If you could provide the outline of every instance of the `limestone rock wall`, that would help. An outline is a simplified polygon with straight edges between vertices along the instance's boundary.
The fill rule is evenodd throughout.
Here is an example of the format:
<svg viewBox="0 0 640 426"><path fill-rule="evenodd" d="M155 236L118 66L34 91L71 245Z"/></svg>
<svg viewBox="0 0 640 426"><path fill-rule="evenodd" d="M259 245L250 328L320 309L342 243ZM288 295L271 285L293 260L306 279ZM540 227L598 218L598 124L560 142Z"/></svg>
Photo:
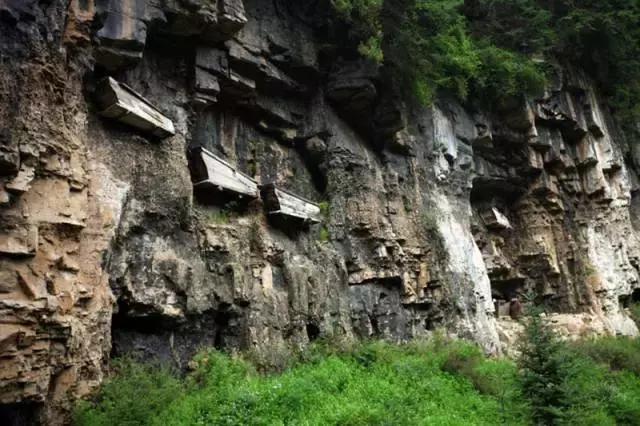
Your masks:
<svg viewBox="0 0 640 426"><path fill-rule="evenodd" d="M88 395L101 381L111 355L132 354L146 358L158 358L184 368L198 347L250 349L267 354L302 346L321 336L382 337L396 341L426 336L438 329L476 341L493 354L509 347L517 337L516 309L530 292L555 310L554 320L567 336L600 333L638 333L624 309L638 294L638 183L633 144L628 144L592 83L578 71L558 65L556 81L543 98L473 113L446 98L425 109L399 96L391 71L360 59L351 47L335 44L341 33L325 1L243 0L50 0L0 2L0 210L0 413L9 418L65 423L73 400ZM269 219L260 200L240 200L193 192L188 150L198 145L212 151L260 183L273 183L323 205L323 224L299 227ZM94 93L97 82L105 75L127 84L173 121L176 135L162 141L98 114Z"/></svg>

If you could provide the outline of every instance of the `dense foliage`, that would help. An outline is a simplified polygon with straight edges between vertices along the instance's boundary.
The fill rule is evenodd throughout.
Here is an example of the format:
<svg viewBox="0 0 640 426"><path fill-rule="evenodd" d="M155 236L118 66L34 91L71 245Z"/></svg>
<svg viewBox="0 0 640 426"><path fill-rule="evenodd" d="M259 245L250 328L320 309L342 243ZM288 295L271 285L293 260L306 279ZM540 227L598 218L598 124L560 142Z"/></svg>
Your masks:
<svg viewBox="0 0 640 426"><path fill-rule="evenodd" d="M560 342L551 328L537 312L528 316L524 334L520 347L521 354L519 359L520 375L520 381L523 392L530 404L532 418L536 424L552 425L558 423L566 406L567 401L563 384L565 379L568 375L569 363L564 353Z"/></svg>
<svg viewBox="0 0 640 426"><path fill-rule="evenodd" d="M430 102L436 93L444 90L452 93L462 100L470 98L495 102L514 95L537 95L545 83L544 58L567 60L584 68L598 81L623 120L637 120L640 115L640 2L633 0L562 0L558 1L530 0L332 0L341 17L352 26L354 37L360 40L360 51L363 55L397 68L399 76L423 102ZM384 19L392 13L395 19Z"/></svg>
<svg viewBox="0 0 640 426"><path fill-rule="evenodd" d="M176 379L165 371L126 361L117 364L118 373L106 383L94 403L83 403L76 412L75 420L77 425L274 425L281 424L312 425L347 425L418 424L441 425L549 424L588 425L640 424L640 377L637 370L639 340L612 338L584 342L574 345L559 344L539 322L529 329L530 352L519 365L508 360L488 359L474 345L441 339L398 346L381 342L362 344L319 344L293 358L291 365L283 373L269 375L257 373L255 367L245 359L207 350L194 359L195 370L184 379ZM553 382L552 416L538 417L541 401L533 397L529 389L533 370L542 384ZM540 366L550 359L555 359L555 367Z"/></svg>
<svg viewBox="0 0 640 426"><path fill-rule="evenodd" d="M397 66L401 75L406 76L405 88L412 86L420 101L428 104L439 91L444 90L453 94L464 101L471 95L476 99L489 99L494 100L523 93L530 94L539 94L544 86L544 74L541 66L520 53L502 48L482 38L473 37L469 29L469 22L461 12L462 0L416 0L414 7L407 10L405 21L395 33L389 44L389 52L390 61Z"/></svg>
<svg viewBox="0 0 640 426"><path fill-rule="evenodd" d="M555 28L560 41L556 50L570 56L573 60L592 72L604 89L611 97L613 105L621 116L622 120L640 120L640 2L636 0L584 0L578 1L562 0L558 9Z"/></svg>

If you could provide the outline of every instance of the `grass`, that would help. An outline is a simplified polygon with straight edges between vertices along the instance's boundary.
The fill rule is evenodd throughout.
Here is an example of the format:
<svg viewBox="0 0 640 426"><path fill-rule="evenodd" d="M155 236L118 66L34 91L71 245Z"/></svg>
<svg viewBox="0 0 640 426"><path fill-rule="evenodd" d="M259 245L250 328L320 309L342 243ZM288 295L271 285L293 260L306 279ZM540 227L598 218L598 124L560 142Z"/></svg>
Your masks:
<svg viewBox="0 0 640 426"><path fill-rule="evenodd" d="M529 408L520 391L517 366L512 360L486 358L477 347L468 343L437 338L430 341L416 342L398 346L383 342L330 344L318 343L297 354L290 352L287 369L278 373L259 373L254 365L245 358L208 350L201 353L193 360L194 370L184 378L177 379L165 370L125 361L118 361L115 375L105 383L94 401L80 404L75 415L76 425L414 425L531 425ZM640 380L633 363L639 344L637 340L611 338L565 346L566 356L571 362L571 373L564 384L570 398L564 424L600 425L615 424L640 424Z"/></svg>
<svg viewBox="0 0 640 426"><path fill-rule="evenodd" d="M625 337L614 337L610 336L596 339L584 340L571 345L575 351L584 355L594 361L606 365L610 371L627 371L635 374L640 377L640 339Z"/></svg>
<svg viewBox="0 0 640 426"><path fill-rule="evenodd" d="M328 201L324 201L317 204L320 210L320 213L323 219L323 223L319 229L318 238L319 243L327 243L330 239L330 233L328 229L328 224L330 221L330 217L331 207Z"/></svg>
<svg viewBox="0 0 640 426"><path fill-rule="evenodd" d="M629 309L631 317L640 329L640 303L632 303Z"/></svg>
<svg viewBox="0 0 640 426"><path fill-rule="evenodd" d="M76 424L95 425L142 425L147 423L152 413L159 412L179 396L184 394L185 389L183 383L167 370L156 366L140 364L127 359L120 359L113 362L115 377L104 385L94 403L82 401L77 407L74 420Z"/></svg>
<svg viewBox="0 0 640 426"><path fill-rule="evenodd" d="M318 240L319 242L324 243L328 242L330 239L330 235L329 231L327 227L323 225L320 229L319 231Z"/></svg>
<svg viewBox="0 0 640 426"><path fill-rule="evenodd" d="M208 212L208 216L207 216L209 223L220 225L224 225L230 223L230 213L225 210L220 210L218 211L212 211Z"/></svg>

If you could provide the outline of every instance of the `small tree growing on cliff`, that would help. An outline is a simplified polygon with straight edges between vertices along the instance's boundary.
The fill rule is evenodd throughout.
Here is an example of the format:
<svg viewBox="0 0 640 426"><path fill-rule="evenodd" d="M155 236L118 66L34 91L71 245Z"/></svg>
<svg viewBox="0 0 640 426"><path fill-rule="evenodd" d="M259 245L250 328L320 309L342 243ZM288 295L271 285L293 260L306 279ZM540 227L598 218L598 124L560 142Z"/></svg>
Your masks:
<svg viewBox="0 0 640 426"><path fill-rule="evenodd" d="M525 319L525 328L519 349L521 353L518 361L520 369L520 384L522 388L522 393L529 403L535 424L542 425L557 425L561 420L567 404L564 383L569 373L570 368L562 350L562 344L542 314L542 309L538 307L532 307Z"/></svg>

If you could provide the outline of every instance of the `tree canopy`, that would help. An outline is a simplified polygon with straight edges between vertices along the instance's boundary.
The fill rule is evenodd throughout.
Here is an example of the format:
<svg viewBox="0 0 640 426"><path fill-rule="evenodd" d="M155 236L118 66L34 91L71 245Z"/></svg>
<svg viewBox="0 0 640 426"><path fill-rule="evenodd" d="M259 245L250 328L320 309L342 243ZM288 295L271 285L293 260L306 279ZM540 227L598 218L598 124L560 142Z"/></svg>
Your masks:
<svg viewBox="0 0 640 426"><path fill-rule="evenodd" d="M366 57L397 69L403 81L422 102L430 103L438 92L445 91L455 95L461 100L482 99L493 102L509 96L520 95L537 96L544 86L547 76L545 62L550 59L566 61L581 67L595 79L609 99L619 118L625 121L637 121L640 116L640 1L632 0L331 0L340 18L351 26L352 34L359 42L359 52Z"/></svg>

